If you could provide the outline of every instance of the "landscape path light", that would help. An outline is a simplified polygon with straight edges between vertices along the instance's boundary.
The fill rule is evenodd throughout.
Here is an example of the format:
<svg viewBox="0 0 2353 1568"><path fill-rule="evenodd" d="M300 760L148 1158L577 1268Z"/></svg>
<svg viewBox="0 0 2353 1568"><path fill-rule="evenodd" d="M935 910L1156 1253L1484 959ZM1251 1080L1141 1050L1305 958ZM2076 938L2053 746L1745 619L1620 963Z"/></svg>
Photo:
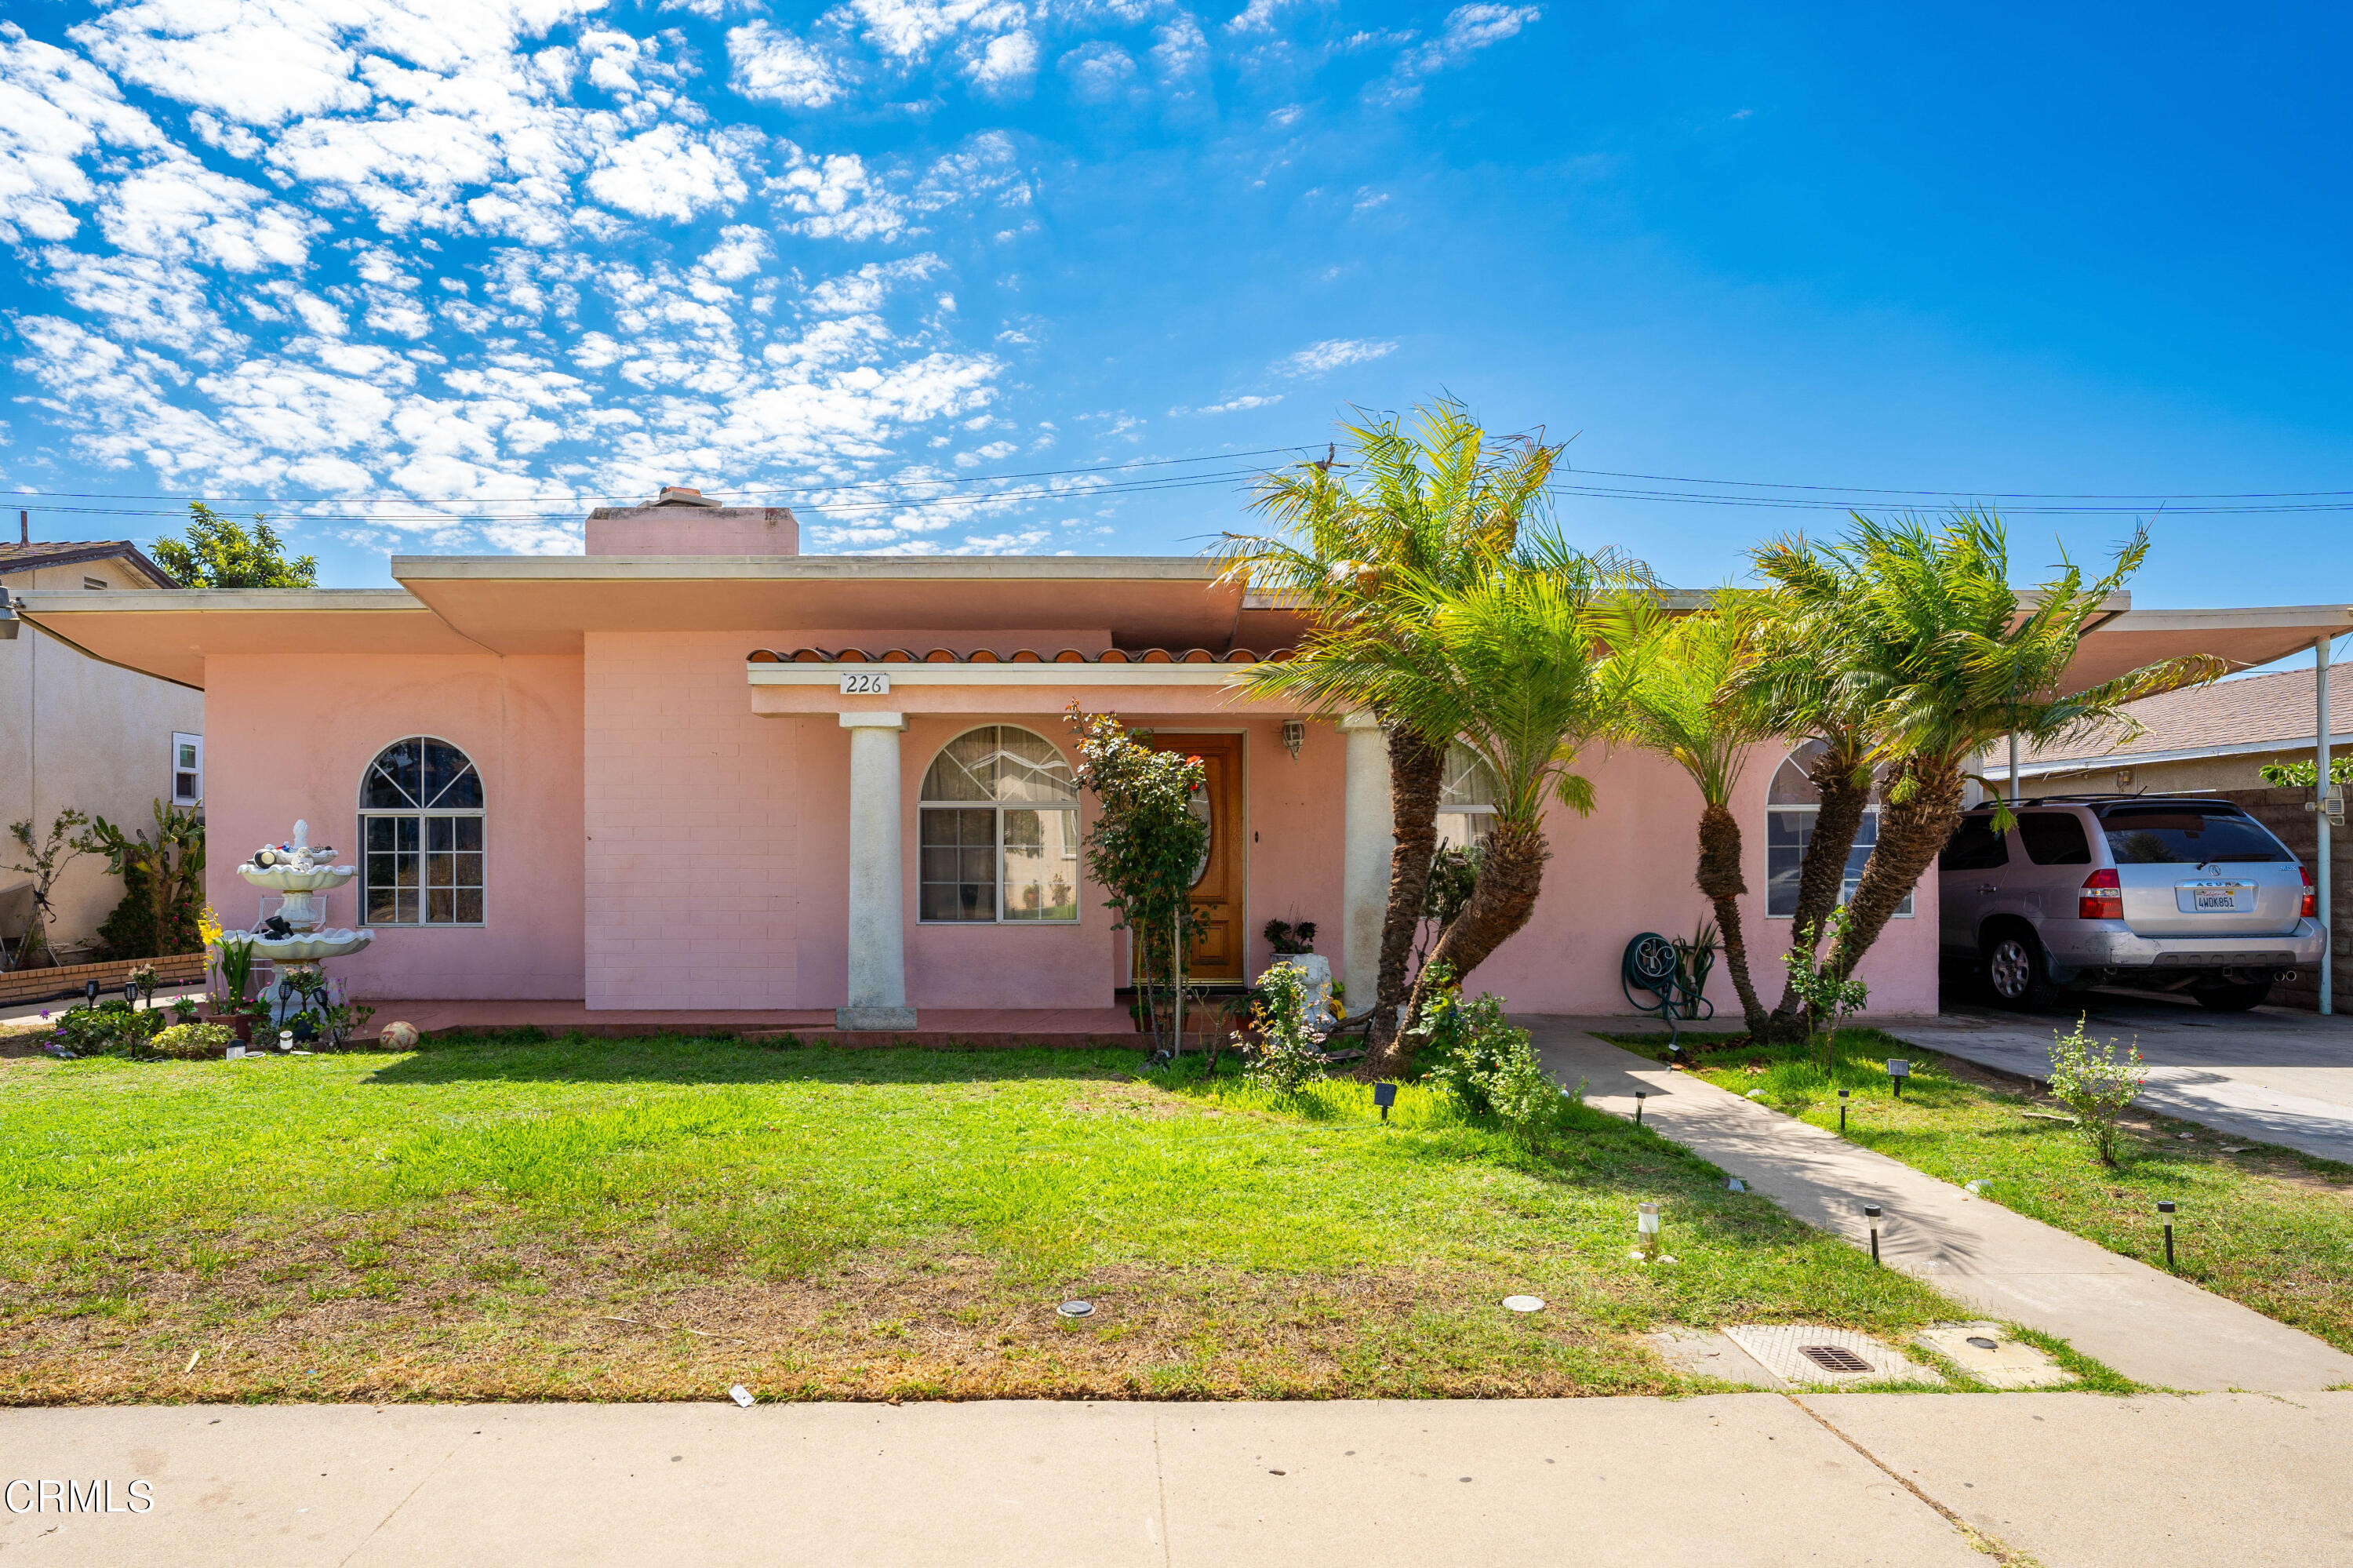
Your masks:
<svg viewBox="0 0 2353 1568"><path fill-rule="evenodd" d="M1374 1102L1379 1110L1382 1122L1387 1123L1389 1119L1390 1111L1397 1098L1398 1086L1391 1082L1377 1082L1373 1086Z"/></svg>
<svg viewBox="0 0 2353 1568"><path fill-rule="evenodd" d="M1840 1132L1844 1135L1847 1129L1847 1115L1850 1102L1851 1089L1841 1088L1837 1091L1839 1103Z"/></svg>
<svg viewBox="0 0 2353 1568"><path fill-rule="evenodd" d="M1080 1319L1092 1315L1094 1308L1091 1302L1080 1299L1065 1300L1058 1306L1057 1310L1061 1317L1071 1319Z"/></svg>
<svg viewBox="0 0 2353 1568"><path fill-rule="evenodd" d="M1864 1214L1870 1225L1870 1249L1874 1265L1881 1262L1879 1221L1882 1215L1882 1205L1868 1202L1863 1209Z"/></svg>
<svg viewBox="0 0 2353 1568"><path fill-rule="evenodd" d="M1672 1255L1662 1255L1659 1250L1662 1238L1660 1206L1656 1202L1644 1201L1637 1203L1638 1236L1641 1245L1629 1255L1636 1259L1647 1263L1671 1263L1675 1261Z"/></svg>
<svg viewBox="0 0 2353 1568"><path fill-rule="evenodd" d="M1642 1089L1638 1089L1633 1092L1636 1102L1636 1110L1634 1119L1636 1125L1641 1125L1643 1106L1648 1092Z"/></svg>
<svg viewBox="0 0 2353 1568"><path fill-rule="evenodd" d="M2167 1264L2169 1271L2176 1269L2174 1233L2174 1217L2177 1213L2177 1202L2172 1200L2159 1200L2157 1205L2163 1227Z"/></svg>
<svg viewBox="0 0 2353 1568"><path fill-rule="evenodd" d="M1908 1059L1892 1058L1886 1062L1886 1070L1893 1083L1893 1091L1895 1097L1901 1097L1905 1081L1911 1072L1911 1064Z"/></svg>

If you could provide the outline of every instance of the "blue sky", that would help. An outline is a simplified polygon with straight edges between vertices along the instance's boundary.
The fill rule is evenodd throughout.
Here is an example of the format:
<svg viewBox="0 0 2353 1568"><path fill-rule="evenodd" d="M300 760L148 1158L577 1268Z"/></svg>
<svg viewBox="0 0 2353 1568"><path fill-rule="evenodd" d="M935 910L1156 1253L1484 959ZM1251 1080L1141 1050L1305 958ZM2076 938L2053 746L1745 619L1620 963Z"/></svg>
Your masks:
<svg viewBox="0 0 2353 1568"><path fill-rule="evenodd" d="M796 503L808 548L876 551L1187 552L1242 517L1237 474L1324 438L1347 404L1395 408L1450 390L1494 427L1576 435L1561 522L1580 543L1621 545L1685 585L1725 580L1760 534L1835 526L1838 513L1757 501L1901 503L1892 493L1715 488L1620 475L2007 495L2021 568L2098 553L2144 514L2158 534L2141 602L2187 605L2353 599L2342 511L2200 511L2170 495L2353 490L2346 16L2340 8L2004 7L1475 5L858 0L825 8L544 0L152 0L110 7L14 4L0 32L0 482L33 496L38 536L152 536L186 496L285 498L269 504L336 585L379 583L393 551L575 550L584 506L683 482Z"/></svg>

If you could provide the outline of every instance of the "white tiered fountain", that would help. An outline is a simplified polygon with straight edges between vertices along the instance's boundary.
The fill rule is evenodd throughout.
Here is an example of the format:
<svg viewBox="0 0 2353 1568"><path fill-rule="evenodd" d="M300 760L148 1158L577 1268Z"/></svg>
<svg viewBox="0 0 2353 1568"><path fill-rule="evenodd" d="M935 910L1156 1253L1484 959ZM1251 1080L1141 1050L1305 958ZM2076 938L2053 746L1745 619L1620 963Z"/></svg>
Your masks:
<svg viewBox="0 0 2353 1568"><path fill-rule="evenodd" d="M276 995L280 982L294 966L316 967L322 960L354 953L372 944L374 932L366 928L325 928L324 894L350 883L357 874L355 866L332 864L333 848L309 844L307 821L297 821L290 843L263 846L236 870L250 885L282 895L279 908L251 931L224 932L224 939L250 943L255 957L269 961L272 972L263 995L271 999L273 1021L284 1011L285 1000Z"/></svg>

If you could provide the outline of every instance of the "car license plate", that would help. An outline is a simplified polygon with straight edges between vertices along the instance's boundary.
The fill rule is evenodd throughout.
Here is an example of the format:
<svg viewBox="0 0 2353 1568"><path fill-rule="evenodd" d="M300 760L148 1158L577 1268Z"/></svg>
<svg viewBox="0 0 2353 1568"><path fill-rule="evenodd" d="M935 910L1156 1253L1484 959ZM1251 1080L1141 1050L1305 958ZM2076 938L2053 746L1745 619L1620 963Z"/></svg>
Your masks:
<svg viewBox="0 0 2353 1568"><path fill-rule="evenodd" d="M2242 912L2253 909L2255 889L2253 884L2238 882L2198 882L2177 885L2178 906L2185 913L2219 913Z"/></svg>

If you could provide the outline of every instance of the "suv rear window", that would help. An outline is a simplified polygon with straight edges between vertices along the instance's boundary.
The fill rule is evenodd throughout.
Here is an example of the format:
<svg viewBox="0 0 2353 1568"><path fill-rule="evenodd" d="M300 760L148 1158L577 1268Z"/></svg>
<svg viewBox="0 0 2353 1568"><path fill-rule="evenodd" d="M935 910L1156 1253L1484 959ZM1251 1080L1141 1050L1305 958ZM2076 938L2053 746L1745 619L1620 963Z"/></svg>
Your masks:
<svg viewBox="0 0 2353 1568"><path fill-rule="evenodd" d="M2037 865L2090 864L2091 858L2090 845L2080 820L2071 811L2021 812L2018 821L2019 834L2030 860Z"/></svg>
<svg viewBox="0 0 2353 1568"><path fill-rule="evenodd" d="M2263 825L2230 807L2177 803L2120 806L2104 809L2098 813L2114 859L2117 864L2176 864L2273 863L2294 861L2294 857Z"/></svg>

